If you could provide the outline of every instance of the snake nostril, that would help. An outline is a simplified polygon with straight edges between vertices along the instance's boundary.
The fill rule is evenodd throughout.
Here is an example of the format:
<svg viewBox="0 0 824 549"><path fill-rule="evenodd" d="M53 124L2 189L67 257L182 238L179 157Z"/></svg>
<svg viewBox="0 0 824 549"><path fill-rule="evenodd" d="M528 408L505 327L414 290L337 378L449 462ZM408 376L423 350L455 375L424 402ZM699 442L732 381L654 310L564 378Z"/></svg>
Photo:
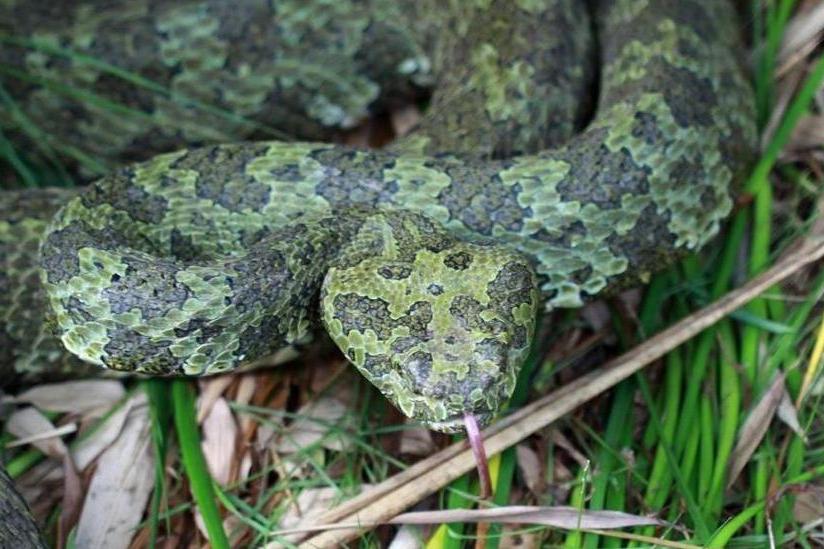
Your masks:
<svg viewBox="0 0 824 549"><path fill-rule="evenodd" d="M427 287L427 291L432 295L434 296L438 296L443 294L444 290L443 286L435 283L432 283Z"/></svg>

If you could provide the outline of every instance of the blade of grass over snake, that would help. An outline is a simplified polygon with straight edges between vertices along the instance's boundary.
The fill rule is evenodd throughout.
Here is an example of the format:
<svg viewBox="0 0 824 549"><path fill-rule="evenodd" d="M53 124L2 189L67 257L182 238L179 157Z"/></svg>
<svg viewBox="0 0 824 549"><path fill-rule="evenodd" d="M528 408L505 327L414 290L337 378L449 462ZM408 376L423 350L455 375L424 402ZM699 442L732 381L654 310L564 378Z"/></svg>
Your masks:
<svg viewBox="0 0 824 549"><path fill-rule="evenodd" d="M95 105L110 112L147 122L151 122L155 119L152 114L125 105L108 99L101 95L88 90L70 86L56 80L35 75L4 65L0 65L0 74L28 83L44 87L57 93L85 103ZM208 128L196 128L205 137L208 133Z"/></svg>
<svg viewBox="0 0 824 549"><path fill-rule="evenodd" d="M13 145L8 139L2 129L0 129L0 159L5 159L12 167L15 172L19 177L24 186L29 187L37 187L37 179L33 172L19 155Z"/></svg>
<svg viewBox="0 0 824 549"><path fill-rule="evenodd" d="M8 92L0 78L0 101L11 121L15 124L17 129L27 136L49 164L48 168L52 170L59 175L59 184L64 185L72 185L72 180L65 167L56 154L48 135L44 132L27 116ZM47 182L35 180L35 186L42 186Z"/></svg>
<svg viewBox="0 0 824 549"><path fill-rule="evenodd" d="M75 62L93 67L102 73L111 75L137 87L145 89L168 98L183 105L190 106L207 113L216 115L233 122L238 122L261 131L270 137L282 140L290 140L289 136L278 130L267 125L255 121L233 112L213 106L168 88L150 79L108 63L98 58L35 38L28 38L0 33L0 43L5 43L20 46L52 55L68 58Z"/></svg>

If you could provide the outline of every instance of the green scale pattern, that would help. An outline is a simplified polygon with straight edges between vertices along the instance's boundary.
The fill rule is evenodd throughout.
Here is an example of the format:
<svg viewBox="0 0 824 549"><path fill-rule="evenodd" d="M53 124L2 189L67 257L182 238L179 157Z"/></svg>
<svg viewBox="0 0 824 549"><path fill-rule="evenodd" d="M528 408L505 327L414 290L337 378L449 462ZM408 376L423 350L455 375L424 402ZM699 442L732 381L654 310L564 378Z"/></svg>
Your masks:
<svg viewBox="0 0 824 549"><path fill-rule="evenodd" d="M2 53L15 97L52 136L115 164L141 157L79 191L7 191L0 198L1 300L3 372L8 384L78 367L59 347L86 363L120 371L162 375L206 375L235 369L290 345L301 344L320 323L362 373L408 415L440 430L456 430L467 411L488 422L505 403L532 337L538 308L576 307L600 293L640 282L680 253L698 248L714 235L731 208L730 191L745 172L755 146L751 90L738 64L734 14L728 3L705 0L619 0L598 2L592 20L586 3L571 0L500 2L248 2L131 2L118 9L99 9L98 3L4 3L0 10L0 36L11 46ZM430 110L418 129L385 150L360 150L314 141L378 108L417 94L433 85ZM178 93L167 97L115 78L104 63L115 64ZM120 114L62 92L52 83L59 79L130 110ZM258 121L251 125L200 111L181 95ZM263 126L275 126L310 141L244 141L260 136ZM594 79L597 54L601 69L598 101L586 100ZM96 64L77 56L46 55L65 50L88 52ZM27 139L13 118L0 120L11 133ZM18 36L36 37L36 48Z"/></svg>
<svg viewBox="0 0 824 549"><path fill-rule="evenodd" d="M535 330L537 310L579 306L598 294L647 280L653 271L713 238L732 206L730 193L745 174L756 147L752 92L740 66L735 16L729 3L716 0L366 0L209 0L202 2L159 0L63 2L0 0L0 79L15 108L0 112L0 130L34 158L61 155L77 161L81 176L91 169L90 157L114 170L81 190L8 190L0 193L0 378L4 387L55 377L116 371L160 375L207 375L251 364L286 346L299 345L321 324L359 370L406 414L438 430L455 431L467 411L487 423L505 404ZM426 115L414 132L383 150L358 150L319 142L370 114L432 93ZM6 476L0 476L0 546L41 546L35 526Z"/></svg>

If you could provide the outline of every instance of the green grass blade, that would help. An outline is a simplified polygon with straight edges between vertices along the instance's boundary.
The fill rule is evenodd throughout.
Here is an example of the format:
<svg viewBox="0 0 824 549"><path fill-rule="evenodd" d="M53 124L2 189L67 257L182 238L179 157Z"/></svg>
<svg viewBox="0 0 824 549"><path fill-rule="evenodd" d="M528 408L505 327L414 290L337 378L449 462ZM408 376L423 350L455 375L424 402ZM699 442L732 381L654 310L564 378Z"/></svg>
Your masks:
<svg viewBox="0 0 824 549"><path fill-rule="evenodd" d="M714 549L718 549L726 547L733 535L759 512L764 509L764 503L758 503L747 508L734 517L717 530L707 545L707 547Z"/></svg>
<svg viewBox="0 0 824 549"><path fill-rule="evenodd" d="M494 505L499 506L508 505L517 463L516 447L510 447L501 453L497 478L495 482L492 500ZM529 356L519 372L515 388L507 406L507 410L514 410L524 405L528 399L532 378L539 365L539 344L534 344ZM497 549L501 540L501 528L499 524L494 523L489 525L486 544L487 549ZM541 319L540 314L535 324L540 327Z"/></svg>
<svg viewBox="0 0 824 549"><path fill-rule="evenodd" d="M669 446L669 441L676 439L676 431L681 392L682 392L681 384L683 376L683 363L680 352L676 349L668 354L666 358L666 368L664 385L665 405L663 412L661 440L656 451L651 472L649 478L647 491L644 500L647 508L656 511L662 507L669 495L672 480L671 471L668 466L665 446ZM652 533L653 529L649 529L648 534Z"/></svg>
<svg viewBox="0 0 824 549"><path fill-rule="evenodd" d="M635 392L635 380L631 378L622 382L616 387L615 394L609 414L604 442L604 446L600 450L596 459L596 468L592 481L592 488L588 508L592 510L601 510L607 508L608 496L610 491L611 481L616 469L621 463L615 453L615 448L620 448L627 431L628 418L631 418L633 399ZM584 539L583 547L587 549L594 549L607 545L613 545L609 538L605 539L595 534L587 534Z"/></svg>
<svg viewBox="0 0 824 549"><path fill-rule="evenodd" d="M759 313L764 315L768 314L765 307L757 312L743 309L733 312L729 317L756 328L756 332L762 331L780 335L794 333L794 329L791 326L759 316Z"/></svg>
<svg viewBox="0 0 824 549"><path fill-rule="evenodd" d="M717 447L712 480L705 508L708 512L708 516L713 520L719 515L723 504L723 497L730 454L734 446L736 434L738 429L742 398L739 376L736 368L737 358L735 351L735 339L730 321L718 324L718 338L722 354L718 367L720 416L718 420Z"/></svg>
<svg viewBox="0 0 824 549"><path fill-rule="evenodd" d="M666 435L660 416L653 412L653 398L646 380L641 376L637 376L639 388L650 412L650 420L655 425L662 447L667 458L670 472L682 497L688 513L693 522L696 535L699 539L707 539L711 533L702 513L702 507L698 505L692 492L687 485L681 470L678 464L671 440Z"/></svg>
<svg viewBox="0 0 824 549"><path fill-rule="evenodd" d="M780 153L788 143L798 122L807 112L813 98L824 80L824 55L816 63L812 70L805 80L803 85L790 104L772 139L759 159L745 187L745 191L755 195L760 187L768 184L768 177L776 162Z"/></svg>
<svg viewBox="0 0 824 549"><path fill-rule="evenodd" d="M155 458L155 486L149 512L150 538L149 542L151 548L156 546L161 511L162 507L168 509L168 505L165 478L165 460L168 447L168 431L172 421L172 406L169 393L170 385L167 380L159 379L151 379L141 382L148 398L151 426L151 432ZM170 523L167 515L166 524L166 530L171 531Z"/></svg>
<svg viewBox="0 0 824 549"><path fill-rule="evenodd" d="M178 379L171 382L174 411L174 420L184 469L189 480L191 492L202 516L212 547L216 549L229 549L228 539L224 530L216 502L217 496L213 486L213 482L200 447L200 436L196 419L195 402L195 393L188 380Z"/></svg>

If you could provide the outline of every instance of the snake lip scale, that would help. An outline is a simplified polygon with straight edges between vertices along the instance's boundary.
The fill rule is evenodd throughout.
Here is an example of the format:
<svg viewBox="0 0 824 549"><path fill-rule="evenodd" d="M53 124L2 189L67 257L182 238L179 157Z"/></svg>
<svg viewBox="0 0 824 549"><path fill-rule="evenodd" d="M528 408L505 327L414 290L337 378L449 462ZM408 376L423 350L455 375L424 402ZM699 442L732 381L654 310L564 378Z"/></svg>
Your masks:
<svg viewBox="0 0 824 549"><path fill-rule="evenodd" d="M175 2L139 0L98 9L95 0L62 3L6 2L0 5L1 64L14 100L43 131L42 143L33 143L16 118L0 114L0 128L34 154L70 142L76 158L96 158L119 167L80 190L48 188L0 192L0 373L5 386L75 375L93 375L101 367L129 373L199 376L229 371L301 342L322 325L346 357L404 413L436 430L458 431L467 412L487 424L505 406L534 335L537 311L579 306L596 296L647 280L655 270L712 239L732 208L731 192L747 172L757 145L752 90L741 68L735 15L730 3L713 0L491 0L483 2L388 1ZM319 141L376 109L431 87L430 107L416 130L382 150L359 150ZM297 136L297 141L260 141L275 127ZM20 505L0 489L0 510Z"/></svg>

